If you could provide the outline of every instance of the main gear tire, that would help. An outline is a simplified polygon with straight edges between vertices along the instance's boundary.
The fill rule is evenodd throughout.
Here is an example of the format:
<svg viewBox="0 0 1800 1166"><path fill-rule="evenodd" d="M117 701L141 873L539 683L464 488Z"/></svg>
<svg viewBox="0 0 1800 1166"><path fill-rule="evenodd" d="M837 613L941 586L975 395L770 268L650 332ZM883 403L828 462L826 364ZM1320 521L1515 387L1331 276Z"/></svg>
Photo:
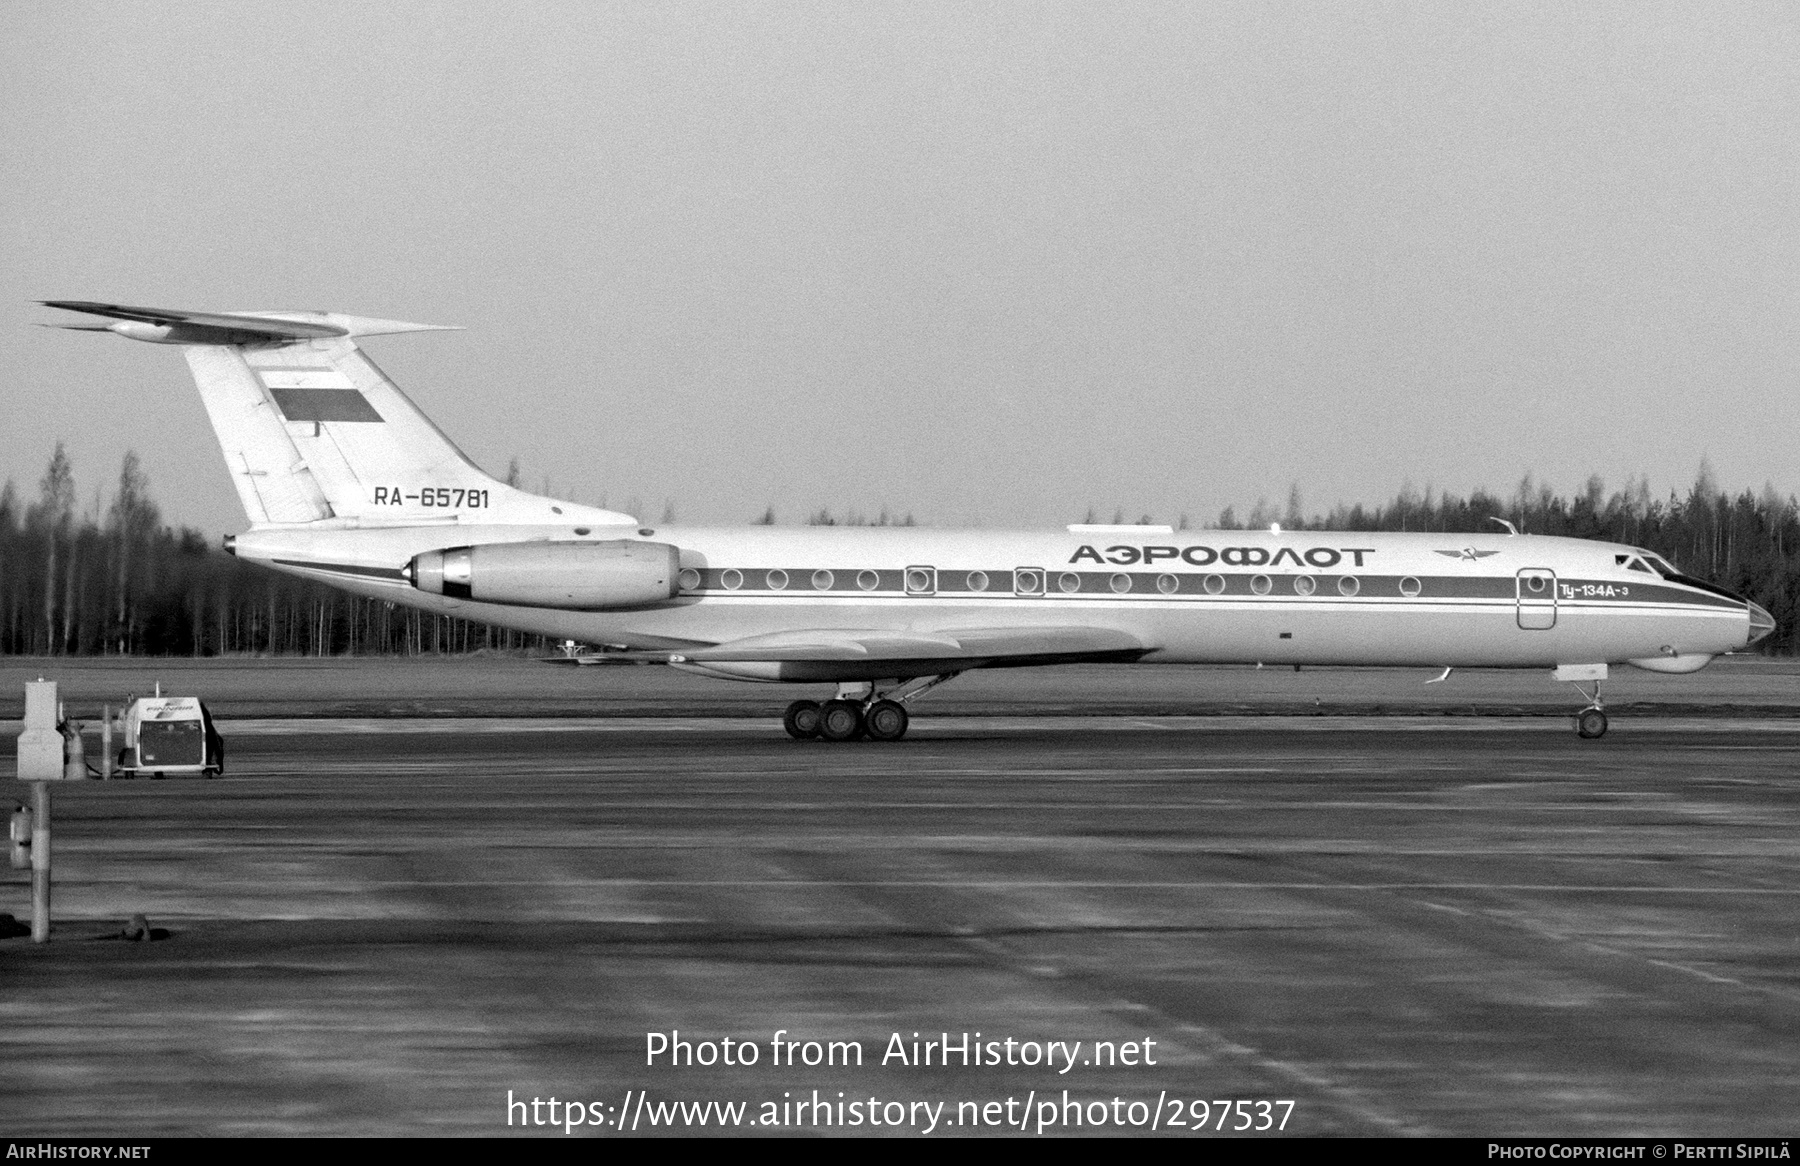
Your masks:
<svg viewBox="0 0 1800 1166"><path fill-rule="evenodd" d="M855 740L863 735L865 726L862 710L855 702L840 700L833 700L825 703L820 709L819 734L823 739L836 742Z"/></svg>
<svg viewBox="0 0 1800 1166"><path fill-rule="evenodd" d="M884 741L898 741L906 734L909 724L909 716L904 706L895 701L879 700L870 707L865 718L867 735L873 740Z"/></svg>
<svg viewBox="0 0 1800 1166"><path fill-rule="evenodd" d="M813 739L820 735L821 708L818 703L806 700L798 700L789 705L783 715L783 727L790 736L798 740Z"/></svg>

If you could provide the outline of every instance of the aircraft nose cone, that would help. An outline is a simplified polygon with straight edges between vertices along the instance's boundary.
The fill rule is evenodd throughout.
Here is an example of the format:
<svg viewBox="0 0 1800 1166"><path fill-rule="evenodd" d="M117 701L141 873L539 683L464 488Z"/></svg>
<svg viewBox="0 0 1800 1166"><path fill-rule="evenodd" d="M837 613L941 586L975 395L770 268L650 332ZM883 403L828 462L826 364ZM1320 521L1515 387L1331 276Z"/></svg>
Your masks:
<svg viewBox="0 0 1800 1166"><path fill-rule="evenodd" d="M1775 622L1768 612L1755 603L1747 602L1749 621L1749 629L1746 647L1753 645L1770 634L1776 627Z"/></svg>

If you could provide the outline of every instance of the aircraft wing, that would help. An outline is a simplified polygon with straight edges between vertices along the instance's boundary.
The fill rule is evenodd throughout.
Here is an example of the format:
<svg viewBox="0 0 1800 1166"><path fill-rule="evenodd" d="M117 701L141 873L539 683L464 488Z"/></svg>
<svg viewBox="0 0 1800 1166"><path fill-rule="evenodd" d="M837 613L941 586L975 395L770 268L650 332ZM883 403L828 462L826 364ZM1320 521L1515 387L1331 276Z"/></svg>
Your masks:
<svg viewBox="0 0 1800 1166"><path fill-rule="evenodd" d="M1153 649L1135 636L1113 629L1077 626L1047 626L974 629L908 630L809 629L785 631L716 644L675 649L642 649L548 658L544 662L580 666L638 663L663 663L761 679L816 680L874 676L918 675L971 669L1087 662L1131 662Z"/></svg>
<svg viewBox="0 0 1800 1166"><path fill-rule="evenodd" d="M753 662L907 661L923 659L982 663L1012 660L1037 662L1051 656L1059 661L1144 654L1148 647L1135 637L1112 629L1067 626L983 629L950 629L934 631L854 630L831 629L788 631L743 639L679 653L684 661L696 663Z"/></svg>

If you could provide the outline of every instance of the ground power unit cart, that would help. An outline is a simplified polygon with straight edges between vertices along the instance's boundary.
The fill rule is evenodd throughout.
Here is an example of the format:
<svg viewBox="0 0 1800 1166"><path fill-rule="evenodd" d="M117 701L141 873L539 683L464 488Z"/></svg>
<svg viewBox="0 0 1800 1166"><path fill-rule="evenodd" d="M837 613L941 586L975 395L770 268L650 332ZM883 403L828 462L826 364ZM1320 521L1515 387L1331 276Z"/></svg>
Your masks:
<svg viewBox="0 0 1800 1166"><path fill-rule="evenodd" d="M119 752L115 774L120 777L185 775L220 776L224 766L224 744L205 705L196 697L159 696L135 699L127 708L124 719L124 746Z"/></svg>

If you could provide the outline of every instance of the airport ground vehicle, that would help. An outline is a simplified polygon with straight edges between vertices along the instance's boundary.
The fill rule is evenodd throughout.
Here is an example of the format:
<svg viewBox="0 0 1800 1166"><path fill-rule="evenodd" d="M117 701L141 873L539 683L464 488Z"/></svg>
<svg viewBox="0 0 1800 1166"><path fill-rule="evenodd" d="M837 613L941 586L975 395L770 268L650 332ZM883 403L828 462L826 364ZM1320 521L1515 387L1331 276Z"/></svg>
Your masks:
<svg viewBox="0 0 1800 1166"><path fill-rule="evenodd" d="M133 699L126 707L123 717L123 746L119 749L113 773L115 777L146 776L156 778L179 775L221 776L224 768L224 744L207 707L196 697L156 696Z"/></svg>

